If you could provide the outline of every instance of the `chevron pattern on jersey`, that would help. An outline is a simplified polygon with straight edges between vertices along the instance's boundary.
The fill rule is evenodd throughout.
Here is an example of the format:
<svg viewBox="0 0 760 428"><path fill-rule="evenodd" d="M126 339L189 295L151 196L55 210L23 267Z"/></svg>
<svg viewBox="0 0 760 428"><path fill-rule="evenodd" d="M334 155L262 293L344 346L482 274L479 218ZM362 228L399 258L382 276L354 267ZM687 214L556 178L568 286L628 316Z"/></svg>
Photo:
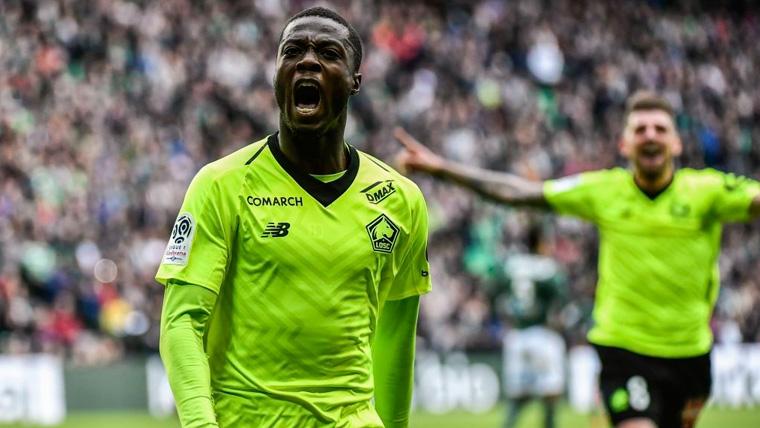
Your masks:
<svg viewBox="0 0 760 428"><path fill-rule="evenodd" d="M295 179L261 143L212 164L196 177L197 192L188 192L183 208L206 230L216 232L196 236L187 268L162 267L161 276L199 282L220 292L206 339L212 378L212 389L221 395L253 398L258 394L294 403L322 417L343 406L370 401L373 392L370 346L379 311L386 296L411 296L429 289L429 278L418 274L429 270L422 245L406 260L411 241L426 243L427 227L414 228L413 207L425 206L418 188L403 177L352 150L353 182L322 186L301 173ZM388 252L377 251L367 225L385 215L373 238L394 242L381 248ZM380 181L390 189L373 200L360 191ZM219 285L207 282L211 272L224 278ZM417 278L407 285L393 282L398 278ZM389 239L389 222L397 228Z"/></svg>

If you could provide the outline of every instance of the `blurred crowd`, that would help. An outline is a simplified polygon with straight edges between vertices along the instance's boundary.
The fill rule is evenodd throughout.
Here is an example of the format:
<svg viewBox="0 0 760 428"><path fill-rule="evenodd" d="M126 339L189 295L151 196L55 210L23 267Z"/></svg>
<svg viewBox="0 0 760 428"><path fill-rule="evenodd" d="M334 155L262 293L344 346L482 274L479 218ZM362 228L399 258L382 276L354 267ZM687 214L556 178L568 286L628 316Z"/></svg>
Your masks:
<svg viewBox="0 0 760 428"><path fill-rule="evenodd" d="M189 181L201 166L276 130L278 116L271 85L277 41L286 18L314 2L294 0L7 0L0 2L0 353L50 352L63 355L78 364L96 364L156 349L163 290L152 279ZM401 124L435 150L453 159L542 180L622 164L616 152L624 99L637 88L657 89L674 104L685 147L682 166L717 168L760 179L760 89L755 72L760 69L760 15L748 2L723 2L722 8L697 2L557 0L376 2L366 0L321 2L339 11L359 30L365 45L362 91L351 102L347 141L390 162L399 146L391 138L392 127ZM467 192L425 177L414 177L427 196L431 218L430 251L435 290L424 298L420 326L421 344L432 349L497 350L510 321L503 306L504 262L514 254L533 253L555 258L566 276L569 297L551 318L571 344L582 343L593 300L597 237L591 225L539 212L496 207ZM723 288L713 323L720 341L760 341L760 226L753 224L727 227L720 261Z"/></svg>

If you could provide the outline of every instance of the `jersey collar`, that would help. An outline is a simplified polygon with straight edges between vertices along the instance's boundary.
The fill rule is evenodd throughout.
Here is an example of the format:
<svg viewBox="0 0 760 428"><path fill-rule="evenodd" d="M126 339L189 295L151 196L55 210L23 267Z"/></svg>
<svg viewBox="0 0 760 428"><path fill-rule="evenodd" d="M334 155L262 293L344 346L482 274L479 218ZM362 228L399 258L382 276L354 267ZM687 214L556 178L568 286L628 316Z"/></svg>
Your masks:
<svg viewBox="0 0 760 428"><path fill-rule="evenodd" d="M676 177L676 171L674 171L669 182L662 188L655 192L651 193L646 191L640 187L636 181L635 176L633 172L631 174L631 180L633 185L640 194L647 198L651 201L655 201L658 197L664 193L672 187Z"/></svg>
<svg viewBox="0 0 760 428"><path fill-rule="evenodd" d="M276 160L283 170L294 179L298 185L321 204L325 207L329 206L333 202L343 194L352 184L358 172L359 164L359 157L356 149L347 144L348 152L348 163L346 173L340 178L331 182L325 183L300 170L296 165L289 161L280 149L278 139L278 132L269 136L267 143L271 152Z"/></svg>

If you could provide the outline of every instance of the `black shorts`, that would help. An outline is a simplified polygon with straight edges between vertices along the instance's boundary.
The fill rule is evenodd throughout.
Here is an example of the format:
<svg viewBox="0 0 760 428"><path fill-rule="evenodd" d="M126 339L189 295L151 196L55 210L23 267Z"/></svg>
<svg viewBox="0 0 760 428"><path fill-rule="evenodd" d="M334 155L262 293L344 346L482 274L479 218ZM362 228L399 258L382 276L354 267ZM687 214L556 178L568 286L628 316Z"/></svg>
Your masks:
<svg viewBox="0 0 760 428"><path fill-rule="evenodd" d="M631 418L648 418L654 421L659 428L681 427L684 412L694 413L694 418L703 401L708 398L712 383L710 354L687 358L661 358L645 356L618 348L594 345L601 361L600 387L605 407L614 425Z"/></svg>

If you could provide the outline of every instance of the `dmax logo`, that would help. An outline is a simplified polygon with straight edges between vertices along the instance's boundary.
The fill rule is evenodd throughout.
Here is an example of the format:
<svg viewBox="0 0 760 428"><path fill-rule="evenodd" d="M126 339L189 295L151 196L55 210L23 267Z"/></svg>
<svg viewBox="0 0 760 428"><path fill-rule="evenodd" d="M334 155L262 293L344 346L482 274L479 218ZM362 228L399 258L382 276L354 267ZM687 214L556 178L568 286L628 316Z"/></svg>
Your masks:
<svg viewBox="0 0 760 428"><path fill-rule="evenodd" d="M269 222L266 227L261 236L262 238L271 237L277 238L287 236L289 232L290 223L284 222L275 223L273 222Z"/></svg>
<svg viewBox="0 0 760 428"><path fill-rule="evenodd" d="M361 193L364 193L370 203L377 204L382 201L395 192L395 188L392 180L386 180L384 181L378 181L374 183L365 189L361 190Z"/></svg>

